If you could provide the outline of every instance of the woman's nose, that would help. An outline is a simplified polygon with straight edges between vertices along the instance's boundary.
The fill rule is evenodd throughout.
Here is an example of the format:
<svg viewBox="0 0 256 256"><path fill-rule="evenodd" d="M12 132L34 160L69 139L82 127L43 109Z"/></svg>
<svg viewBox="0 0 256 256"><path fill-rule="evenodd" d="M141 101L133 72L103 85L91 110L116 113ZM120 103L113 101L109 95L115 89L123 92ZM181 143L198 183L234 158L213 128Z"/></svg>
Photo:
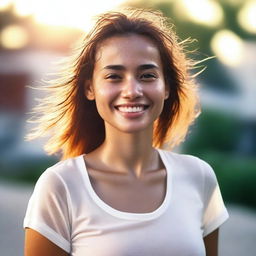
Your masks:
<svg viewBox="0 0 256 256"><path fill-rule="evenodd" d="M142 87L140 83L137 79L133 78L129 78L131 79L128 79L124 82L122 90L122 97L132 99L140 97L143 95Z"/></svg>

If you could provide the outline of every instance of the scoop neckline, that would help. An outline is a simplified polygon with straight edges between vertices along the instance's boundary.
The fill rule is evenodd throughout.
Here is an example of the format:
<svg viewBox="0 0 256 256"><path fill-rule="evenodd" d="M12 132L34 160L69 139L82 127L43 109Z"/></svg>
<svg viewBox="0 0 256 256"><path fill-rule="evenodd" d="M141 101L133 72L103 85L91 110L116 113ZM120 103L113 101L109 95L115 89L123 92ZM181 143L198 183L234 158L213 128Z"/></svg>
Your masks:
<svg viewBox="0 0 256 256"><path fill-rule="evenodd" d="M160 149L156 149L165 168L167 177L166 180L166 191L164 199L160 206L153 211L145 213L139 213L129 212L118 210L108 204L101 199L95 191L91 183L85 160L84 159L85 154L81 155L77 158L78 162L79 169L83 178L84 184L90 196L95 203L99 207L106 212L111 215L118 218L130 220L148 220L156 218L163 214L168 206L170 201L170 197L172 188L171 181L171 174L170 165L165 158L164 151Z"/></svg>

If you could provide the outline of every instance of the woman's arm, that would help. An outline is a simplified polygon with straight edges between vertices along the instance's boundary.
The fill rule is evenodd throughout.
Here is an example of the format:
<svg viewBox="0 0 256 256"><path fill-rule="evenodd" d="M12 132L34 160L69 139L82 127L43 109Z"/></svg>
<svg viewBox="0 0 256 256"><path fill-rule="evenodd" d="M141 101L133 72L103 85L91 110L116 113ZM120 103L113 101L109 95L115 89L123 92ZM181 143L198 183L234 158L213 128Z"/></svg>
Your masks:
<svg viewBox="0 0 256 256"><path fill-rule="evenodd" d="M59 247L46 238L42 235L36 231L32 229L26 228L25 231L25 241L24 256L68 256L69 254Z"/></svg>
<svg viewBox="0 0 256 256"><path fill-rule="evenodd" d="M204 242L206 250L206 256L218 256L218 237L219 229L217 229L205 237L204 238Z"/></svg>

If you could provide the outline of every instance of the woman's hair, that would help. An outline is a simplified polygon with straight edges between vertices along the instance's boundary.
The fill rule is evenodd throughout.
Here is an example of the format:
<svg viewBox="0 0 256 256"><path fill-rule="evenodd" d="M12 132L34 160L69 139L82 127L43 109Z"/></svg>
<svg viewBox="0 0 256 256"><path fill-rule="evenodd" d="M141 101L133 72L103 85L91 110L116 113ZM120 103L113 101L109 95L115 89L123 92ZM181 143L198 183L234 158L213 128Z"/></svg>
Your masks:
<svg viewBox="0 0 256 256"><path fill-rule="evenodd" d="M105 13L99 16L93 28L85 37L74 59L68 64L66 72L62 73L60 78L51 81L41 88L49 93L34 110L35 116L30 120L38 124L26 138L31 139L45 135L51 135L45 146L45 150L50 154L61 153L63 159L90 152L97 148L105 140L105 131L104 122L98 113L95 102L87 99L85 95L86 85L92 78L95 62L95 58L96 52L100 44L107 38L117 35L133 34L146 36L154 42L159 51L162 63L165 82L170 89L170 96L165 100L162 112L154 124L153 139L153 146L158 148L164 145L170 149L183 141L191 124L200 112L194 77L190 72L195 63L185 56L184 43L179 41L167 19L158 11L135 9L130 8L121 11Z"/></svg>

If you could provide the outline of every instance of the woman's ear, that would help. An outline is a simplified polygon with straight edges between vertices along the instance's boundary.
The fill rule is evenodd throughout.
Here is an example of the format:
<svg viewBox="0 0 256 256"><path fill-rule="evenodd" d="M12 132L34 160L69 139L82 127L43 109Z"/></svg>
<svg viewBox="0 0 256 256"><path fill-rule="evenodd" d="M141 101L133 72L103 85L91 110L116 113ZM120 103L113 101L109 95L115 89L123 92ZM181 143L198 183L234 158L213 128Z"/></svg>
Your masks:
<svg viewBox="0 0 256 256"><path fill-rule="evenodd" d="M165 100L169 98L170 89L168 85L166 85L165 90Z"/></svg>
<svg viewBox="0 0 256 256"><path fill-rule="evenodd" d="M94 100L95 98L94 91L92 85L90 81L86 81L84 86L84 90L86 98L89 100Z"/></svg>

